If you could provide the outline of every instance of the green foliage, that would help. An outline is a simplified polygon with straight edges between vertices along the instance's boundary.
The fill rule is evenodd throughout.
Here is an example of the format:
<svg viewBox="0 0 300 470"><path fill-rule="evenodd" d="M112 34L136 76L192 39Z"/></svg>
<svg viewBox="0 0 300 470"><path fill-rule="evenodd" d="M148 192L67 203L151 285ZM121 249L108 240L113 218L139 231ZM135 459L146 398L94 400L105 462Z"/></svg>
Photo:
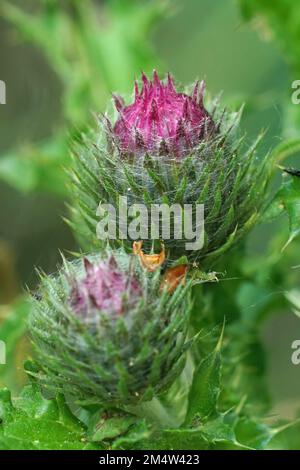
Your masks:
<svg viewBox="0 0 300 470"><path fill-rule="evenodd" d="M290 450L299 450L300 446L299 438L300 432L300 427L299 420L292 423L283 424L277 428L274 434L267 447L268 450L283 450L281 449Z"/></svg>
<svg viewBox="0 0 300 470"><path fill-rule="evenodd" d="M258 16L260 19L260 29L268 36L274 36L282 49L284 54L296 71L300 71L299 51L300 47L300 18L299 5L293 0L240 0L242 11L246 19L250 19Z"/></svg>
<svg viewBox="0 0 300 470"><path fill-rule="evenodd" d="M37 1L33 11L27 9L25 5L21 7L4 0L1 4L0 14L14 26L21 38L39 48L47 59L49 65L56 73L62 84L62 122L53 136L44 142L28 145L18 149L14 149L2 156L0 164L0 177L19 190L25 192L37 191L52 192L63 197L67 196L65 177L61 168L69 163L69 139L77 136L90 119L91 112L103 108L112 91L117 90L128 93L133 77L142 70L148 71L159 64L151 49L148 40L149 33L165 12L166 2L157 0L141 2L137 0L114 0L96 5L92 0L68 0L63 3L57 0L49 0ZM70 133L69 126L73 129Z"/></svg>
<svg viewBox="0 0 300 470"><path fill-rule="evenodd" d="M118 437L119 436L126 433L127 430L136 422L136 418L132 415L125 416L120 414L112 415L109 419L101 418L101 413L96 413L95 417L94 415L95 423L91 422L88 424L92 427L88 431L91 441L97 442ZM100 416L100 421L98 420Z"/></svg>
<svg viewBox="0 0 300 470"><path fill-rule="evenodd" d="M63 396L59 395L54 399L47 399L43 397L37 384L33 383L25 387L17 399L12 399L9 390L3 389L0 393L0 450L7 450L95 450L115 448L129 448L138 441L146 438L150 433L143 420L124 415L117 418L97 413L98 421L94 422L96 416L90 413L85 413L85 423L77 418L71 411ZM94 432L91 431L94 423Z"/></svg>
<svg viewBox="0 0 300 470"><path fill-rule="evenodd" d="M300 70L300 60L299 56L300 44L300 13L299 4L293 0L239 0L241 7L242 14L247 21L252 20L256 27L261 33L264 39L273 40L277 43L285 59L289 64L293 73L291 82L299 78ZM299 106L286 102L284 108L284 135L298 138L299 134L300 117ZM290 83L286 89L290 92L290 96L286 95L289 100L293 90Z"/></svg>
<svg viewBox="0 0 300 470"><path fill-rule="evenodd" d="M225 340L223 330L216 346L195 366L191 383L184 378L183 382L188 398L186 412L182 425L169 427L169 413L176 413L173 393L157 407L157 399L149 401L146 408L131 405L127 410L99 408L88 406L84 408L72 406L72 412L61 394L52 399L46 399L41 394L39 386L35 381L24 388L18 398L12 400L7 390L2 390L0 398L0 448L5 449L140 449L174 450L245 449L298 448L297 432L298 423L282 423L268 427L261 419L249 414L246 397L226 411L219 411L224 404L224 389L230 386L226 381L226 374L221 373L227 353L222 344ZM37 369L35 364L28 363L26 368L31 377ZM212 334L205 339L208 344L212 342ZM199 336L198 343L203 344L204 337Z"/></svg>
<svg viewBox="0 0 300 470"><path fill-rule="evenodd" d="M4 389L0 392L0 449L28 450L31 449L49 450L74 449L96 449L101 447L88 443L85 437L85 427L71 412L62 396L57 397L57 399L49 400L42 397L37 385L33 384L25 387L17 400L12 401L11 396L8 390Z"/></svg>
<svg viewBox="0 0 300 470"><path fill-rule="evenodd" d="M44 142L36 146L32 144L28 144L18 150L14 150L0 157L0 177L5 181L15 188L24 193L39 192L50 192L55 194L60 197L67 197L68 193L65 181L64 167L70 162L68 146L65 137L58 135L55 139Z"/></svg>
<svg viewBox="0 0 300 470"><path fill-rule="evenodd" d="M24 388L18 398L12 400L8 390L2 390L0 396L0 449L83 449L151 449L165 450L252 449L281 448L284 441L284 448L297 448L293 427L297 428L298 423L285 424L275 427L270 427L246 416L243 401L234 409L229 410L225 413L219 413L218 400L222 389L220 356L221 337L213 352L205 358L199 366L195 368L193 382L188 393L191 398L183 425L176 428L165 427L162 420L160 428L147 416L142 416L139 408L132 408L130 412L115 410L106 411L100 408L95 411L76 407L76 417L61 394L54 399L47 399L42 396L38 385L34 382ZM33 364L27 364L27 371L33 371L35 367ZM215 391L208 405L207 399L212 391L212 385ZM149 403L149 409L155 411L155 401Z"/></svg>
<svg viewBox="0 0 300 470"><path fill-rule="evenodd" d="M295 314L299 317L300 317L300 292L298 289L294 289L289 292L286 293L287 300L289 301L292 307Z"/></svg>
<svg viewBox="0 0 300 470"><path fill-rule="evenodd" d="M220 351L222 343L223 331L214 351L201 361L194 371L192 384L189 391L187 411L185 421L185 425L189 424L194 419L204 420L215 414L220 390L220 378L221 360Z"/></svg>
<svg viewBox="0 0 300 470"><path fill-rule="evenodd" d="M20 386L24 380L24 375L22 371L22 365L19 360L18 356L22 357L26 348L26 343L24 340L24 335L27 329L27 322L30 310L29 300L25 297L19 299L9 306L2 307L4 314L0 324L0 339L5 343L6 355L6 364L0 364L0 382L1 386L8 386L14 389L16 385Z"/></svg>
<svg viewBox="0 0 300 470"><path fill-rule="evenodd" d="M151 449L209 450L216 449L232 449L236 450L273 448L285 439L285 447L295 448L294 434L290 435L286 431L298 423L284 424L277 426L266 426L260 419L248 416L245 406L245 398L237 406L224 412L219 411L219 398L222 394L221 366L220 353L222 334L217 345L212 353L205 357L199 366L195 368L192 385L189 390L190 402L183 425L175 429L170 428L152 432L149 440L143 441L136 447Z"/></svg>
<svg viewBox="0 0 300 470"><path fill-rule="evenodd" d="M278 164L287 159L291 156L297 154L300 150L300 141L299 137L295 138L286 139L281 142L273 149L271 153L270 158L273 162Z"/></svg>
<svg viewBox="0 0 300 470"><path fill-rule="evenodd" d="M283 248L286 248L294 239L294 238L300 234L300 174L298 171L290 170L284 170L283 183L273 200L268 210L265 215L265 219L278 217L280 215L285 211L287 212L289 220L289 237Z"/></svg>

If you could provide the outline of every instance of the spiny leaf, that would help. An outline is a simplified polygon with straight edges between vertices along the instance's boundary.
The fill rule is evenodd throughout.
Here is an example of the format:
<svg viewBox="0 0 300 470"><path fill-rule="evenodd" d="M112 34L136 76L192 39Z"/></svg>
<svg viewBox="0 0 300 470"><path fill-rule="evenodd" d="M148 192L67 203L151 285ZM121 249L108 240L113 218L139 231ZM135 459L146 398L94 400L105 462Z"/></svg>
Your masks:
<svg viewBox="0 0 300 470"><path fill-rule="evenodd" d="M150 431L146 424L145 420L139 420L132 426L130 428L128 432L120 437L114 440L112 444L112 449L114 450L116 449L121 450L126 449L139 448L139 443L143 442L150 436ZM141 448L145 448L143 445Z"/></svg>
<svg viewBox="0 0 300 470"><path fill-rule="evenodd" d="M300 421L297 420L291 423L285 424L274 429L273 430L273 436L269 443L267 447L268 450L300 450Z"/></svg>
<svg viewBox="0 0 300 470"><path fill-rule="evenodd" d="M62 397L50 400L43 398L37 384L32 384L25 387L22 393L18 399L12 400L10 394L7 390L2 390L0 394L0 412L1 416L0 433L0 449L7 449L24 450L33 449L45 450L66 449L98 449L102 446L88 443L86 437L86 430L83 424L73 415Z"/></svg>
<svg viewBox="0 0 300 470"><path fill-rule="evenodd" d="M223 328L219 340L213 352L203 359L195 370L193 376L193 381L190 390L188 400L188 406L185 421L185 425L186 425L192 422L194 418L198 417L203 420L217 412L217 403L220 391L220 379L221 359L220 352L222 341L224 327Z"/></svg>
<svg viewBox="0 0 300 470"><path fill-rule="evenodd" d="M130 427L136 422L136 418L131 415L117 415L109 417L100 417L98 412L93 417L90 424L91 426L89 432L90 439L94 442L98 442L107 439L111 439L126 433Z"/></svg>
<svg viewBox="0 0 300 470"><path fill-rule="evenodd" d="M243 417L239 419L235 427L235 433L239 442L243 442L243 444L258 450L266 448L274 434L273 430L269 427L262 423L257 422L247 417Z"/></svg>

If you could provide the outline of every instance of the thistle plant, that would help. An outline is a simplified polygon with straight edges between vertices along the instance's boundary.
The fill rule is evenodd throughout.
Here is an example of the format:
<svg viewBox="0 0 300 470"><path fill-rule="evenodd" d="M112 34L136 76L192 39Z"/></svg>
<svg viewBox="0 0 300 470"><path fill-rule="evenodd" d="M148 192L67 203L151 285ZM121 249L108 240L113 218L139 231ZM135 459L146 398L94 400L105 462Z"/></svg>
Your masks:
<svg viewBox="0 0 300 470"><path fill-rule="evenodd" d="M164 205L171 207L179 206L182 211L171 213L171 232L166 238L160 224L155 237L151 232L153 216L143 223L139 238L143 241L143 249L148 253L153 247L153 239L160 240L164 245L169 263L185 255L189 262L200 262L202 267L209 268L217 258L245 235L258 219L266 200L266 190L270 174L269 159L258 159L257 148L263 134L249 147L246 146L245 138L239 131L241 112L230 112L222 108L218 98L204 104L205 82L196 82L191 93L185 90L176 90L171 74L162 82L154 70L152 81L142 74L141 88L136 81L134 87L134 102L126 105L122 97L114 95L113 99L117 116L110 116L109 112L99 117L97 129L91 131L75 149L73 178L74 210L73 220L80 221L82 236L88 246L98 247L102 244L96 237L96 228L100 218L96 208L104 202L118 208L120 195L126 198L129 207L136 204L143 205L149 209L154 206L159 210ZM196 215L196 207L204 205L204 225L203 242L200 249L187 250L186 245L199 231L200 225ZM190 226L185 223L182 209L188 205L192 208ZM126 237L119 237L126 248L131 249L134 239L130 234ZM117 232L122 233L122 219L117 215ZM175 232L177 227L182 229L179 237ZM112 246L118 245L118 240L111 240Z"/></svg>
<svg viewBox="0 0 300 470"><path fill-rule="evenodd" d="M262 394L255 366L244 360L257 325L257 317L229 323L229 338L224 337L224 317L234 304L227 305L225 291L210 301L201 288L190 289L198 275L193 268L198 262L206 269L244 235L257 221L267 202L266 190L275 156L259 160L255 151L261 137L247 150L243 137L238 137L239 113L229 113L221 109L217 99L204 103L204 83L196 83L192 92L177 91L171 76L163 83L154 72L152 82L143 74L141 90L136 83L134 103L127 106L120 97L114 96L117 115L112 121L107 113L99 119L99 128L83 138L74 157L75 167L72 174L74 221L76 232L84 225L85 244L90 248L87 255L68 261L63 258L63 267L53 276L42 275L39 291L32 297L29 321L29 328L36 360L25 367L32 381L15 404L6 391L0 393L0 446L27 444L27 431L51 424L65 440L54 439L52 446L59 449L66 444L72 448L117 449L248 449L277 448L277 440L287 427L263 425L249 410L242 397L248 394ZM146 236L98 240L96 233L100 203L118 204L119 196L126 196L129 204L149 207L153 205L204 205L205 225L204 243L201 249L187 251L188 236L166 238L162 230L156 237ZM269 208L269 218L286 208L290 213L291 241L299 232L297 213L299 186L298 171L286 168L285 173L292 176L279 191ZM216 280L216 273L201 272L201 282ZM143 229L149 229L154 221L150 218L145 221ZM117 218L114 224L122 229L122 220ZM44 438L43 446L49 449L49 441ZM157 241L161 251L153 253Z"/></svg>
<svg viewBox="0 0 300 470"><path fill-rule="evenodd" d="M42 276L39 296L33 302L29 328L36 353L39 372L35 375L41 385L54 393L61 392L77 402L99 404L106 408L119 407L151 399L153 395L158 395L166 389L180 373L185 362L184 355L187 345L186 338L190 305L188 286L181 285L171 294L161 284L160 272L150 273L140 268L135 259L119 251L112 253L107 251L99 255L89 256L74 262L65 262L64 267L55 278Z"/></svg>

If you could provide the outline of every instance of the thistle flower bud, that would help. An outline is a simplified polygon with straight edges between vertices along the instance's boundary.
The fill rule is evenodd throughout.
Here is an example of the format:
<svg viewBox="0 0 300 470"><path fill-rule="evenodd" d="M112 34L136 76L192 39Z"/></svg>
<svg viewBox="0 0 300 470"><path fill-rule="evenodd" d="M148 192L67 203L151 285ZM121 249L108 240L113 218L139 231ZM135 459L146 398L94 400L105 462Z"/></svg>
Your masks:
<svg viewBox="0 0 300 470"><path fill-rule="evenodd" d="M133 276L128 277L125 273L121 272L118 268L115 258L112 255L107 261L96 264L91 263L88 258L84 258L84 264L86 272L86 277L80 280L75 278L71 280L73 285L70 295L70 304L76 313L82 315L95 314L94 310L108 313L112 315L121 314L124 310L124 303L125 299L133 306L141 296L141 288L137 279Z"/></svg>
<svg viewBox="0 0 300 470"><path fill-rule="evenodd" d="M199 81L195 85L192 96L182 93L178 93L175 88L172 76L169 73L166 85L160 80L155 70L152 82L142 73L143 86L140 92L135 82L135 98L133 104L125 106L124 101L118 97L114 96L115 104L119 116L114 126L112 135L122 153L138 155L145 153L167 155L173 155L179 157L186 155L204 138L206 133L215 131L214 123L203 105L204 83L202 81L199 94Z"/></svg>
<svg viewBox="0 0 300 470"><path fill-rule="evenodd" d="M151 274L140 268L134 257L130 257L123 252L118 251L113 255L107 252L100 256L96 255L74 262L64 262L64 267L56 277L42 276L39 299L33 299L33 307L29 323L29 327L40 372L34 374L43 386L54 393L61 392L81 403L101 404L106 407L119 407L149 399L165 390L180 373L185 362L186 338L190 305L189 286L179 285L171 295L167 288L162 291L160 271Z"/></svg>
<svg viewBox="0 0 300 470"><path fill-rule="evenodd" d="M100 219L97 209L100 203L111 204L116 210L115 237L108 237L112 246L118 245L119 241L131 251L133 242L137 240L143 241L143 251L147 256L153 247L153 240L159 240L164 244L167 263L186 255L189 263L200 262L202 269L210 269L217 259L245 235L256 222L266 201L266 189L271 173L271 165L267 158L257 158L257 147L262 137L262 133L250 148L238 131L241 113L229 112L221 108L218 99L209 101L204 105L204 82L200 86L197 82L191 95L176 90L170 74L165 82L160 81L155 71L152 82L143 75L141 91L135 84L135 95L133 103L126 106L123 99L114 97L118 115L114 122L106 114L101 121L99 129L85 138L74 158L74 169L73 178L75 219L85 223L81 236L86 242L86 247L101 245L102 241L97 240L97 225ZM126 199L128 208L143 205L147 210L146 218L139 222L143 230L133 236L129 231L120 233L124 221L118 213L120 196ZM163 229L163 204L170 209L170 232ZM153 207L160 212L157 226L154 235L152 231L154 224ZM204 212L204 221L197 218L198 210L201 205ZM185 210L189 206L190 211L188 220L185 219ZM128 224L136 217L128 212ZM176 205L180 207L179 213L174 210Z"/></svg>

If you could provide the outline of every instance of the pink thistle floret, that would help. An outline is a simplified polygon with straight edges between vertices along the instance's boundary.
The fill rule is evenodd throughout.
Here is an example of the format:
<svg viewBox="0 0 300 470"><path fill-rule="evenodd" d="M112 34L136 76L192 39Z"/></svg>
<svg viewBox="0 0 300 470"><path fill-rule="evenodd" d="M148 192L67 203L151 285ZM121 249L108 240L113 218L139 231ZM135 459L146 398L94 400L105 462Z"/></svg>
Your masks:
<svg viewBox="0 0 300 470"><path fill-rule="evenodd" d="M159 78L156 71L153 72L153 80L150 80L142 73L142 88L140 92L137 83L135 83L135 99L133 103L126 107L122 98L114 95L114 100L119 116L113 128L114 138L122 153L133 153L137 155L148 153L162 155L184 156L194 148L209 134L213 133L215 129L213 121L203 104L205 82L196 82L192 96L176 91L172 77L169 73L167 82L163 83Z"/></svg>
<svg viewBox="0 0 300 470"><path fill-rule="evenodd" d="M132 275L122 272L118 267L114 257L111 256L108 260L95 264L91 263L86 257L84 263L86 273L86 277L80 280L71 280L72 289L70 296L70 304L76 313L85 316L96 310L110 314L122 314L124 311L124 302L128 302L132 308L135 304L142 294L141 288L137 279Z"/></svg>

